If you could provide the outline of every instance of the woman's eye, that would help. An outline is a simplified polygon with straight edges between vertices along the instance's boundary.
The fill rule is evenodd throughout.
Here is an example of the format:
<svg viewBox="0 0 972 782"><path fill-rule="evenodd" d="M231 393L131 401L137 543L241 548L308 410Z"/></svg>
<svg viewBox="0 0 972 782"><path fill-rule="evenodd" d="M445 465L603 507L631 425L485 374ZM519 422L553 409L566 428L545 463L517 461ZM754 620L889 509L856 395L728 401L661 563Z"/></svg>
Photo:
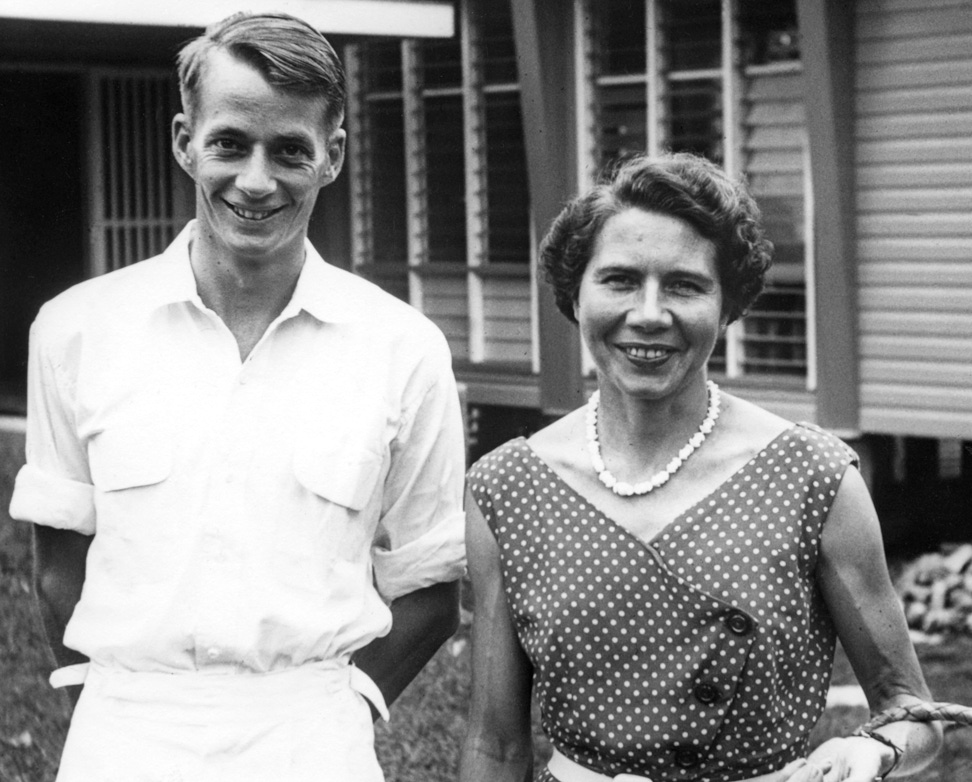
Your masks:
<svg viewBox="0 0 972 782"><path fill-rule="evenodd" d="M676 291L682 293L698 293L701 289L697 283L686 280L681 280L673 283L672 288Z"/></svg>
<svg viewBox="0 0 972 782"><path fill-rule="evenodd" d="M615 287L624 287L632 285L633 281L631 277L624 275L616 274L614 275L610 275L604 278L604 282L608 285Z"/></svg>

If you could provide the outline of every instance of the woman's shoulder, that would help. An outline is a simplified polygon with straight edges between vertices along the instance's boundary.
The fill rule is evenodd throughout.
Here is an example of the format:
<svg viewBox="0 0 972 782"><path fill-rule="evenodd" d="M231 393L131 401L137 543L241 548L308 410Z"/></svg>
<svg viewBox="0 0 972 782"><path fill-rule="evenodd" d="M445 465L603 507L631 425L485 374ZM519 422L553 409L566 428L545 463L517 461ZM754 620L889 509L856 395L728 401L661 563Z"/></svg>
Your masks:
<svg viewBox="0 0 972 782"><path fill-rule="evenodd" d="M795 422L769 411L758 405L733 395L726 394L727 426L743 447L755 454L775 445L782 449L794 448L809 449L815 453L845 465L849 463L856 465L859 461L856 453L837 436L814 424L805 421Z"/></svg>
<svg viewBox="0 0 972 782"><path fill-rule="evenodd" d="M471 488L476 489L494 483L505 475L522 470L529 459L530 453L525 437L516 437L500 445L484 455L471 465L467 472L467 480Z"/></svg>

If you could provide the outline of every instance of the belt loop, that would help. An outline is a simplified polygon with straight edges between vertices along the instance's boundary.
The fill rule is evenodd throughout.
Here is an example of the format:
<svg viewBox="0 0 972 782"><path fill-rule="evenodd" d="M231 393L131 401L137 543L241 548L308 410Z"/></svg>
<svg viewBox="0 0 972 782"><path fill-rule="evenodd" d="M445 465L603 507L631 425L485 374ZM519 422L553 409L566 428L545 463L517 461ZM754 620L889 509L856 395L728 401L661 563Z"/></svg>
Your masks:
<svg viewBox="0 0 972 782"><path fill-rule="evenodd" d="M90 667L90 663L86 662L65 666L57 669L52 672L49 677L49 683L54 688L60 688L75 685L80 685L84 683L87 677Z"/></svg>
<svg viewBox="0 0 972 782"><path fill-rule="evenodd" d="M382 693L370 676L352 663L349 667L350 671L350 684L351 688L370 701L380 715L386 722L390 720L390 715Z"/></svg>

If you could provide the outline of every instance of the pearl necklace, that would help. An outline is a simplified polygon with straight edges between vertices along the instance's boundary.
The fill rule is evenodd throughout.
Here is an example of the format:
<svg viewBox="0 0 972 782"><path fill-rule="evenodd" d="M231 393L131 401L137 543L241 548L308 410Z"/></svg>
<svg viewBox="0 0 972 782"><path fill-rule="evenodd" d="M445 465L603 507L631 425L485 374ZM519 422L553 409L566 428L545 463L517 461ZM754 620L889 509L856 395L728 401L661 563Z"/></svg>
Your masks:
<svg viewBox="0 0 972 782"><path fill-rule="evenodd" d="M599 389L593 392L587 405L586 417L588 448L593 467L601 482L619 496L644 495L665 484L695 450L699 448L713 428L720 412L720 390L714 381L707 381L708 397L708 405L706 415L698 430L667 465L665 469L645 481L633 485L619 480L607 469L601 456L597 427L597 420L599 401Z"/></svg>

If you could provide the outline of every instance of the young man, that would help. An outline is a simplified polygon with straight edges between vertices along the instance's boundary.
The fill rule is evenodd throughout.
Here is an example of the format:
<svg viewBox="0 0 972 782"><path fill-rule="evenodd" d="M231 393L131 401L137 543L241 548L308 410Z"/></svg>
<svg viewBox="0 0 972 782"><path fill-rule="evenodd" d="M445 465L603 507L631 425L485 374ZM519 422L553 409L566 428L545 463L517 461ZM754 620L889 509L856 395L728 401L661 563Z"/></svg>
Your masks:
<svg viewBox="0 0 972 782"><path fill-rule="evenodd" d="M197 217L162 255L76 286L43 307L32 329L27 464L18 477L11 514L36 524L37 591L48 636L61 668L51 676L56 687L83 683L62 760L58 782L264 782L365 782L383 779L373 749L372 717L400 692L457 624L457 581L464 567L461 497L464 460L461 421L449 354L442 334L416 311L369 284L324 262L305 237L317 193L338 176L344 157L344 74L332 47L315 29L287 15L236 15L214 26L180 52L179 69L184 111L173 120L173 154L196 183Z"/></svg>

